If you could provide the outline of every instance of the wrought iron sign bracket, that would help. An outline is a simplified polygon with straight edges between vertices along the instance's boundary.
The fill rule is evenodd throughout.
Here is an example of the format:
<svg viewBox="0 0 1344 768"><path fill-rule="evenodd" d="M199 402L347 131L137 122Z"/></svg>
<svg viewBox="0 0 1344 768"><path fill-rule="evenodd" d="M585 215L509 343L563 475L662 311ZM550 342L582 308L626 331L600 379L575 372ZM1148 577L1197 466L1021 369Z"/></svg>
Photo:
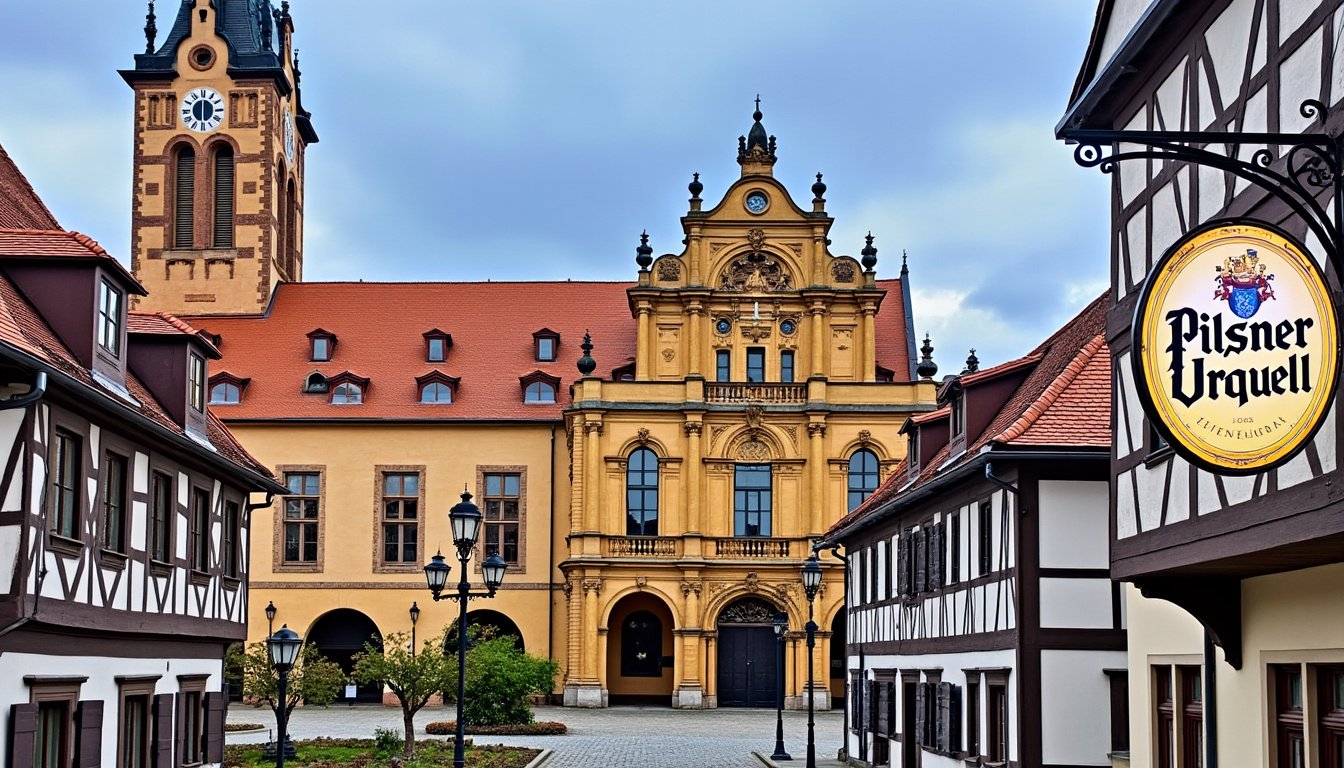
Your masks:
<svg viewBox="0 0 1344 768"><path fill-rule="evenodd" d="M1073 159L1082 167L1098 167L1104 174L1113 172L1118 161L1147 159L1168 160L1215 168L1235 175L1278 199L1305 222L1310 232L1321 242L1340 282L1344 283L1344 171L1344 146L1340 140L1323 133L1296 134L1198 131L1145 131L1065 129L1058 135L1076 146ZM1308 99L1298 109L1304 118L1324 121L1326 107L1322 102ZM1261 146L1248 160L1239 159L1231 147ZM1316 198L1325 189L1332 190L1331 211ZM1206 148L1210 145L1224 145L1230 149L1225 155ZM1278 157L1269 147L1285 148ZM1132 150L1122 145L1140 145Z"/></svg>

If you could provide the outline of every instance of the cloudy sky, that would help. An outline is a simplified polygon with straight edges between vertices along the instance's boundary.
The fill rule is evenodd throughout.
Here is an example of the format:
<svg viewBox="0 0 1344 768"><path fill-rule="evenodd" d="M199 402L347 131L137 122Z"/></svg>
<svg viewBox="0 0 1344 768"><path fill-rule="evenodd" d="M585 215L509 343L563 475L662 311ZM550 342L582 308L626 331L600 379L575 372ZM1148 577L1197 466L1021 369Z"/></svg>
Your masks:
<svg viewBox="0 0 1344 768"><path fill-rule="evenodd" d="M522 2L292 0L306 103L322 140L308 154L305 272L309 280L634 279L637 235L647 228L656 253L679 250L691 172L700 171L708 207L738 175L735 140L748 129L755 94L780 145L776 175L803 201L818 169L825 173L834 252L857 255L868 229L878 238L880 278L898 275L902 249L909 253L917 331L932 334L943 372L957 371L972 345L986 364L1020 356L1102 291L1106 281L1107 179L1073 164L1069 150L1052 137L1088 39L1096 4L1087 0L845 0L833 3L734 0ZM89 233L124 260L128 255L132 93L116 74L143 46L144 3L137 0L0 1L0 139L65 226ZM160 0L160 30L170 26L177 0Z"/></svg>

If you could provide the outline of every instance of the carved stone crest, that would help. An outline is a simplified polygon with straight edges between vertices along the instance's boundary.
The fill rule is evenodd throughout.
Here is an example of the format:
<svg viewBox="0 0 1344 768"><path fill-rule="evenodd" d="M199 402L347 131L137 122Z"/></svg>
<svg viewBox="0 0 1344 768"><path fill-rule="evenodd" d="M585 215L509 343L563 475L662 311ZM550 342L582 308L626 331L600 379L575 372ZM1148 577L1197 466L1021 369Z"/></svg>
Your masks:
<svg viewBox="0 0 1344 768"><path fill-rule="evenodd" d="M645 444L649 441L650 431L646 428L640 428L636 434L637 441L641 444Z"/></svg>
<svg viewBox="0 0 1344 768"><path fill-rule="evenodd" d="M866 429L859 431L858 435L858 439L859 443L864 444L871 442L872 436L871 432Z"/></svg>
<svg viewBox="0 0 1344 768"><path fill-rule="evenodd" d="M747 234L748 243L753 251L760 251L765 241L765 232L761 229L752 229Z"/></svg>
<svg viewBox="0 0 1344 768"><path fill-rule="evenodd" d="M763 417L763 408L759 406L752 406L744 409L744 418L747 426L753 430L759 430L763 428L762 415Z"/></svg>
<svg viewBox="0 0 1344 768"><path fill-rule="evenodd" d="M753 571L748 573L744 581L744 585L749 592L756 592L759 588L760 584L760 580L757 573Z"/></svg>
<svg viewBox="0 0 1344 768"><path fill-rule="evenodd" d="M718 619L718 624L771 624L776 608L769 603L759 598L748 597L734 602L723 609Z"/></svg>
<svg viewBox="0 0 1344 768"><path fill-rule="evenodd" d="M759 462L768 461L770 458L770 450L765 444L758 440L752 439L741 444L738 449L738 458L744 461Z"/></svg>
<svg viewBox="0 0 1344 768"><path fill-rule="evenodd" d="M699 597L702 590L702 585L700 582L690 581L682 581L680 586L684 597L689 597L692 593Z"/></svg>
<svg viewBox="0 0 1344 768"><path fill-rule="evenodd" d="M665 362L671 362L675 358L676 354L674 348L669 347L662 349L661 355Z"/></svg>
<svg viewBox="0 0 1344 768"><path fill-rule="evenodd" d="M762 251L753 251L734 260L723 272L720 281L720 289L726 291L761 292L793 289L792 278L777 259Z"/></svg>
<svg viewBox="0 0 1344 768"><path fill-rule="evenodd" d="M849 261L836 261L832 263L831 270L834 280L839 283L853 283L855 279L855 271L853 263Z"/></svg>
<svg viewBox="0 0 1344 768"><path fill-rule="evenodd" d="M660 281L674 282L680 280L682 269L681 260L674 258L664 258L658 262L657 276Z"/></svg>

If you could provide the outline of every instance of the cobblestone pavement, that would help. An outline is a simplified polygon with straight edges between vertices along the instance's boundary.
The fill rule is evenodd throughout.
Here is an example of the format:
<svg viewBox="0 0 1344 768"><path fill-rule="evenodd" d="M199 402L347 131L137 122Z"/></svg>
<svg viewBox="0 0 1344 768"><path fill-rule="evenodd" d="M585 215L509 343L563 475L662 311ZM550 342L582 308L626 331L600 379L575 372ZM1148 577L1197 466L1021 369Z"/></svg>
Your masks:
<svg viewBox="0 0 1344 768"><path fill-rule="evenodd" d="M603 709L540 707L535 709L536 719L565 722L569 729L568 735L543 737L471 736L476 743L499 743L555 750L545 768L598 768L632 766L643 768L761 768L761 763L752 756L753 750L768 755L773 751L775 732L775 711L752 709L682 710L647 707L614 707ZM361 706L353 707L334 706L330 708L296 708L289 728L294 739L320 736L370 738L375 727L401 729L400 709L393 707ZM840 744L841 711L816 712L816 750L818 757L833 758ZM785 746L800 767L805 754L806 712L784 712ZM263 723L270 730L276 726L269 710L233 704L229 710L228 721ZM416 717L418 737L425 736L423 728L429 722L453 719L453 710L425 708ZM254 743L267 741L268 732L229 734L227 743Z"/></svg>

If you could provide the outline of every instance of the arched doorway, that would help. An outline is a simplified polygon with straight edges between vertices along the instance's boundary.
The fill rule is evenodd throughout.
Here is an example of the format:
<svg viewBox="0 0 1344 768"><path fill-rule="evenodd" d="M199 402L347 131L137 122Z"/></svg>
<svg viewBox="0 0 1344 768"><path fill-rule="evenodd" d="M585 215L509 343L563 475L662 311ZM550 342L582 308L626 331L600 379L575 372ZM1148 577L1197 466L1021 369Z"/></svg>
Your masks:
<svg viewBox="0 0 1344 768"><path fill-rule="evenodd" d="M608 619L607 686L610 704L634 704L671 706L674 683L674 650L673 637L674 619L667 605L654 594L640 592L627 595L614 605Z"/></svg>
<svg viewBox="0 0 1344 768"><path fill-rule="evenodd" d="M514 638L515 647L520 651L526 651L520 628L509 617L502 613L487 609L481 609L468 612L467 617L467 625L469 630L474 627L489 628L495 637L510 636ZM457 646L457 622L455 619L447 632L445 647L448 652L455 654Z"/></svg>
<svg viewBox="0 0 1344 768"><path fill-rule="evenodd" d="M778 649L772 619L780 608L760 598L746 597L729 604L721 611L717 620L718 648L717 658L718 670L717 689L718 707L775 707L778 680L777 667Z"/></svg>
<svg viewBox="0 0 1344 768"><path fill-rule="evenodd" d="M370 642L380 648L382 644L381 634L372 620L364 614L352 609L342 608L327 612L317 619L308 632L307 641L316 646L325 657L339 665L345 674L351 674L354 667L354 656L365 649L365 645ZM355 701L369 703L381 703L383 691L380 683L366 686L357 686Z"/></svg>
<svg viewBox="0 0 1344 768"><path fill-rule="evenodd" d="M847 611L842 608L833 619L831 629L829 670L830 668L829 682L832 700L832 708L840 708L844 706L847 651Z"/></svg>

